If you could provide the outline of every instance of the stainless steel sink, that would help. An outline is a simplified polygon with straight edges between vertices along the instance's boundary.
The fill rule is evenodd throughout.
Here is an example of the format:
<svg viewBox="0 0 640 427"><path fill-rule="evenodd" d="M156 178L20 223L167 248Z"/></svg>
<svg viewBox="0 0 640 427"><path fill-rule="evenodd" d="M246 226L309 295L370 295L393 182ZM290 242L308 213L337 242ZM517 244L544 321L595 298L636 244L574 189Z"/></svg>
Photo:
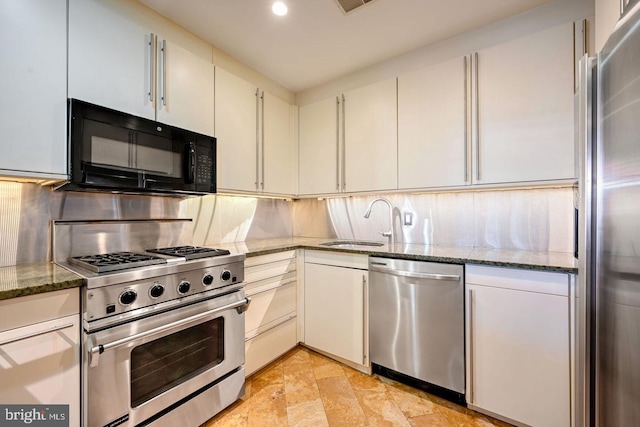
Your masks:
<svg viewBox="0 0 640 427"><path fill-rule="evenodd" d="M339 240L335 241L323 243L319 244L323 246L334 247L353 248L356 247L379 247L384 245L386 243L378 242L363 241L353 240Z"/></svg>

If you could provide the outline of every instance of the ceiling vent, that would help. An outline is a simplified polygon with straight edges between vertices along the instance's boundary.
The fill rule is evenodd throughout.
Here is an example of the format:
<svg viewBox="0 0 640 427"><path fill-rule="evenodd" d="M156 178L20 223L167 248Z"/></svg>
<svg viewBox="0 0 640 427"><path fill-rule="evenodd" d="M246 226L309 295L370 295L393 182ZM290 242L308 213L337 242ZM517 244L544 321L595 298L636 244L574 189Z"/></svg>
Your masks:
<svg viewBox="0 0 640 427"><path fill-rule="evenodd" d="M336 0L336 2L344 13L347 14L359 8L372 1L373 0Z"/></svg>

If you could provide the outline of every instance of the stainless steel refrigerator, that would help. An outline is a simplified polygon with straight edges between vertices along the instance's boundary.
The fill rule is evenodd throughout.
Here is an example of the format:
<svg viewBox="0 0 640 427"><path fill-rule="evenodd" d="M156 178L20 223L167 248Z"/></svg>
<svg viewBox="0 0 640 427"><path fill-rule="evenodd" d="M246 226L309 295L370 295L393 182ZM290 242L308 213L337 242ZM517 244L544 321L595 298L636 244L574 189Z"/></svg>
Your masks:
<svg viewBox="0 0 640 427"><path fill-rule="evenodd" d="M579 192L579 274L576 311L577 322L576 395L576 426L640 426L640 0L628 5L603 49L595 58L583 58L580 67L580 83L577 93L577 131L581 166Z"/></svg>

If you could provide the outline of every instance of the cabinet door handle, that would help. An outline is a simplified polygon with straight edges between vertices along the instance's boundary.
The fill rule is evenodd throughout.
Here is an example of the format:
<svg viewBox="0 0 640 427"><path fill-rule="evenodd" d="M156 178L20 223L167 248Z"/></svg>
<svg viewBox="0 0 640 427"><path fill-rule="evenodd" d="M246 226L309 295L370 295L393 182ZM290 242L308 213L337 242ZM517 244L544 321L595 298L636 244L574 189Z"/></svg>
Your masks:
<svg viewBox="0 0 640 427"><path fill-rule="evenodd" d="M476 134L476 178L479 182L481 179L481 168L480 170L481 161L480 157L481 157L480 151L481 147L480 134L480 126L479 117L480 119L479 106L479 56L477 51L475 54L475 110L476 128L475 126Z"/></svg>
<svg viewBox="0 0 640 427"><path fill-rule="evenodd" d="M10 344L32 338L38 336L43 335L54 332L69 328L74 326L73 322L68 324L61 325L59 326L55 326L51 328L45 330L32 333L28 334L18 337L2 341L0 341L0 346L2 346Z"/></svg>
<svg viewBox="0 0 640 427"><path fill-rule="evenodd" d="M474 403L474 352L473 331L473 316L474 314L473 309L474 295L472 289L468 289L469 319L469 332L468 330L469 338L469 401L470 403Z"/></svg>
<svg viewBox="0 0 640 427"><path fill-rule="evenodd" d="M367 361L366 340L366 320L367 292L367 280L366 275L363 274L362 278L363 292L363 299L362 318L363 322L362 335L362 343L363 360L362 365L366 365Z"/></svg>
<svg viewBox="0 0 640 427"><path fill-rule="evenodd" d="M261 93L261 117L262 121L261 128L262 133L261 140L262 151L261 154L261 167L262 165L261 174L261 189L264 190L265 186L265 119L264 121L265 113L265 109L264 90Z"/></svg>
<svg viewBox="0 0 640 427"><path fill-rule="evenodd" d="M469 180L468 171L468 58L465 54L463 63L464 69L464 129L463 127L464 135L464 181L466 184Z"/></svg>
<svg viewBox="0 0 640 427"><path fill-rule="evenodd" d="M346 191L346 117L345 104L346 102L344 94L342 94L342 137L343 141L342 150L342 187L343 191Z"/></svg>
<svg viewBox="0 0 640 427"><path fill-rule="evenodd" d="M149 47L150 59L149 70L150 68L149 83L149 91L148 93L149 99L152 103L154 100L155 72L154 74L156 59L156 37L154 33L150 33Z"/></svg>
<svg viewBox="0 0 640 427"><path fill-rule="evenodd" d="M340 98L336 96L336 185L338 193L340 190L340 149Z"/></svg>
<svg viewBox="0 0 640 427"><path fill-rule="evenodd" d="M167 83L167 68L166 64L167 50L166 39L163 39L161 47L162 59L162 102L163 106L167 106L167 89L166 91Z"/></svg>
<svg viewBox="0 0 640 427"><path fill-rule="evenodd" d="M257 88L255 93L256 101L256 141L255 174L256 179L255 184L256 191L259 190L259 157L260 151L259 153L260 135L260 110L259 105L260 99L259 101L260 93L259 88Z"/></svg>

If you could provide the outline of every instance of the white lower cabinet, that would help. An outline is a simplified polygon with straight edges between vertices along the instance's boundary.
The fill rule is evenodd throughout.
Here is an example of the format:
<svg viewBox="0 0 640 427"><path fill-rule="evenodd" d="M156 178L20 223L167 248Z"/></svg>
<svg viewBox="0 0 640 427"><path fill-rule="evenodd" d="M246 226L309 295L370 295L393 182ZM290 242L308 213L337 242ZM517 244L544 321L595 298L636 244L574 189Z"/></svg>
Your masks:
<svg viewBox="0 0 640 427"><path fill-rule="evenodd" d="M368 257L364 255L344 254L332 252L305 251L305 269L304 306L305 313L304 328L305 344L326 354L362 367L369 367L368 347L367 294L368 272Z"/></svg>
<svg viewBox="0 0 640 427"><path fill-rule="evenodd" d="M251 303L245 315L245 369L246 375L250 375L285 353L297 345L297 287L296 254L294 250L280 253L248 258L245 263L245 287L246 293L251 299Z"/></svg>
<svg viewBox="0 0 640 427"><path fill-rule="evenodd" d="M80 322L78 289L73 289L1 301L0 308L4 318L0 322L0 400L1 404L34 405L69 405L68 425L72 427L80 427Z"/></svg>
<svg viewBox="0 0 640 427"><path fill-rule="evenodd" d="M516 422L537 427L552 426L569 426L571 417L570 408L571 397L570 322L570 302L569 298L570 274L469 265L466 267L467 351L467 401L472 408Z"/></svg>

